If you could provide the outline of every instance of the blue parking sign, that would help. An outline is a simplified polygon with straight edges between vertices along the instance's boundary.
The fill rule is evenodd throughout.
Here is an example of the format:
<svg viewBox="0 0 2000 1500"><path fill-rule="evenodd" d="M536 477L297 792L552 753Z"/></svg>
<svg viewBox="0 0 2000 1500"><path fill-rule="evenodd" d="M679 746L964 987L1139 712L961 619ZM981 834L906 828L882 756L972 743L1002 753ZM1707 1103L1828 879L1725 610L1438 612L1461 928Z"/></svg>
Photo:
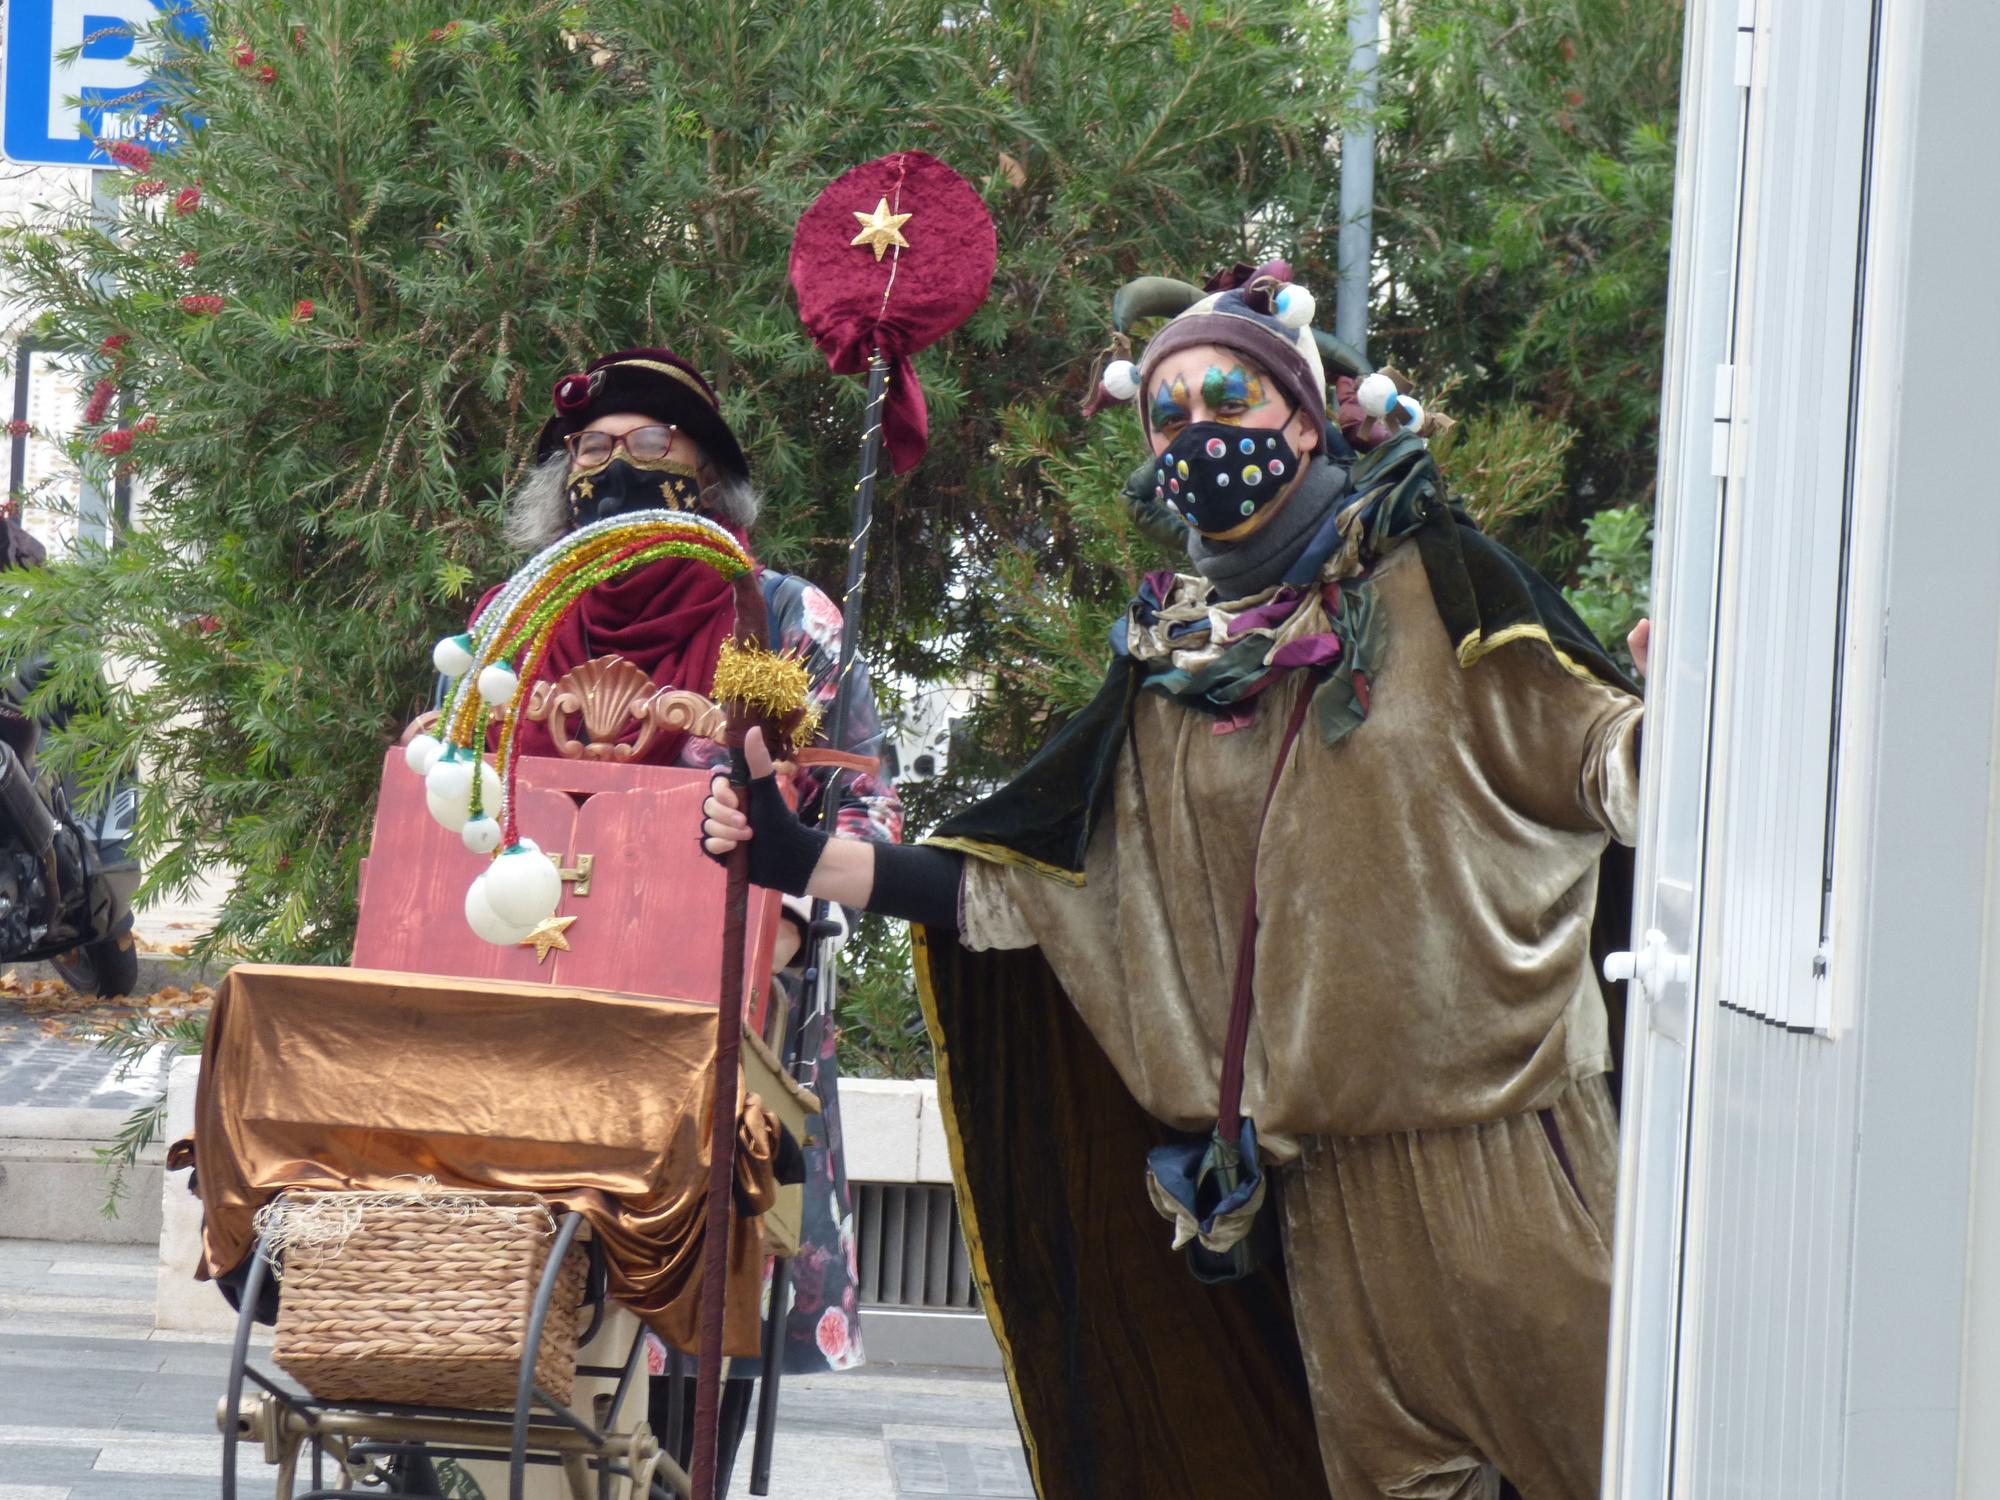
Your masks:
<svg viewBox="0 0 2000 1500"><path fill-rule="evenodd" d="M147 76L148 45L135 34L169 14L191 36L205 36L205 24L185 0L7 0L3 76L0 80L0 154L18 163L104 167L110 164L103 147L120 140L137 140L155 149L173 146L177 128L157 116L158 96Z"/></svg>

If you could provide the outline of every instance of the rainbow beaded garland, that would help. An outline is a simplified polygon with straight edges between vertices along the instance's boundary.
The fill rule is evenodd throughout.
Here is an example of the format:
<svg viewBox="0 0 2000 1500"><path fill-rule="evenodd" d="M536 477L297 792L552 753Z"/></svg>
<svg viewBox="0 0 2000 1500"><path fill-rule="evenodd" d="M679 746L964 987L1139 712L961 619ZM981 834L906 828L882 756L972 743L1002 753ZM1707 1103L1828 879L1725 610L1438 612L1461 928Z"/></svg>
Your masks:
<svg viewBox="0 0 2000 1500"><path fill-rule="evenodd" d="M439 735L418 736L405 753L410 769L425 777L431 814L444 826L459 831L468 849L495 857L468 894L466 918L480 936L497 943L515 943L555 911L561 892L552 864L516 826L514 800L518 729L529 691L555 631L589 588L640 567L672 557L705 563L729 581L738 578L754 565L741 543L721 525L691 512L651 510L626 514L578 528L534 556L508 580L463 635L445 638L434 648L433 663L454 681L438 720ZM487 761L483 748L493 720L499 724L493 765Z"/></svg>

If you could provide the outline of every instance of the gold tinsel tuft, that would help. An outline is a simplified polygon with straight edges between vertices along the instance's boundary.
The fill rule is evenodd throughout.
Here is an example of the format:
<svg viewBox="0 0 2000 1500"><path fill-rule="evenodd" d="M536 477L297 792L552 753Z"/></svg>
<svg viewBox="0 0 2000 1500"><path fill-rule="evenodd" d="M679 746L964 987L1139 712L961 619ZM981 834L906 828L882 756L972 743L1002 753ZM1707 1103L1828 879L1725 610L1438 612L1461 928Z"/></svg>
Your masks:
<svg viewBox="0 0 2000 1500"><path fill-rule="evenodd" d="M809 703L801 713L798 722L791 731L791 739L795 746L803 747L811 745L816 739L822 726L823 718L822 708L816 703Z"/></svg>
<svg viewBox="0 0 2000 1500"><path fill-rule="evenodd" d="M740 647L733 638L723 641L713 678L712 698L724 706L739 704L763 716L782 720L807 708L811 680L803 660L762 649Z"/></svg>

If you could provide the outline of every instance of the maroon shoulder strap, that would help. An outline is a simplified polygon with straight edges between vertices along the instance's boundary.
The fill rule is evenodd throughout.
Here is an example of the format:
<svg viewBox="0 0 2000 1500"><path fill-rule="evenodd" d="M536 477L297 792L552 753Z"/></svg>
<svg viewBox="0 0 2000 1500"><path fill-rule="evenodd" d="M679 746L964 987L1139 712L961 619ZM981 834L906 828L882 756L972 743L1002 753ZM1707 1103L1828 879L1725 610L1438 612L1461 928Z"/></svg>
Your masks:
<svg viewBox="0 0 2000 1500"><path fill-rule="evenodd" d="M1239 943L1232 996L1232 1006L1221 1071L1218 1131L1222 1138L1233 1143L1239 1138L1243 1076L1248 1027L1253 1006L1254 956L1259 927L1256 863L1274 792L1303 724L1318 685L1309 679L1303 685L1286 727L1260 813L1252 855L1246 907Z"/></svg>

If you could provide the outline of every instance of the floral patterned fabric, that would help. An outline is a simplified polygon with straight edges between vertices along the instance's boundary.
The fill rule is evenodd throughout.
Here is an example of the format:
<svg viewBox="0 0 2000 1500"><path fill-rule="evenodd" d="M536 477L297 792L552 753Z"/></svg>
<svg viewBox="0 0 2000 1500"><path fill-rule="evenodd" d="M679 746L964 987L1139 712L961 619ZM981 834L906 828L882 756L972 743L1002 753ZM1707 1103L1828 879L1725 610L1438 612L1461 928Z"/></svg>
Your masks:
<svg viewBox="0 0 2000 1500"><path fill-rule="evenodd" d="M840 609L822 590L795 576L768 570L761 574L769 620L769 639L775 650L805 658L813 684L813 697L830 718L839 687L839 662L843 623ZM903 831L903 808L892 784L883 773L843 773L842 801L835 829L841 834L882 842L899 842ZM855 680L846 733L837 749L873 757L881 756L885 741L867 664L857 655L851 667ZM727 766L727 750L713 741L690 738L682 749L678 763L697 769ZM800 815L811 823L832 772L827 768L809 769Z"/></svg>
<svg viewBox="0 0 2000 1500"><path fill-rule="evenodd" d="M791 1374L849 1369L865 1361L856 1301L859 1275L853 1203L845 1170L836 1058L838 1026L830 1013L808 1019L799 1045L800 1082L822 1100L816 1139L803 1150L805 1174L801 1240L788 1283L784 1370ZM806 658L816 700L830 716L838 686L843 621L839 609L826 594L801 578L768 570L762 576L773 648ZM885 773L843 773L836 827L841 834L882 842L899 842L903 826L903 805ZM839 749L879 758L886 743L866 664L857 655L847 729ZM698 768L727 766L727 751L710 740L689 739L680 756L680 763ZM826 792L831 770L809 769L800 813L810 821ZM754 1362L738 1361L732 1375L753 1374ZM664 1369L664 1348L648 1353ZM767 1265L765 1291L767 1312L772 1279ZM790 974L782 981L790 993L797 979Z"/></svg>

